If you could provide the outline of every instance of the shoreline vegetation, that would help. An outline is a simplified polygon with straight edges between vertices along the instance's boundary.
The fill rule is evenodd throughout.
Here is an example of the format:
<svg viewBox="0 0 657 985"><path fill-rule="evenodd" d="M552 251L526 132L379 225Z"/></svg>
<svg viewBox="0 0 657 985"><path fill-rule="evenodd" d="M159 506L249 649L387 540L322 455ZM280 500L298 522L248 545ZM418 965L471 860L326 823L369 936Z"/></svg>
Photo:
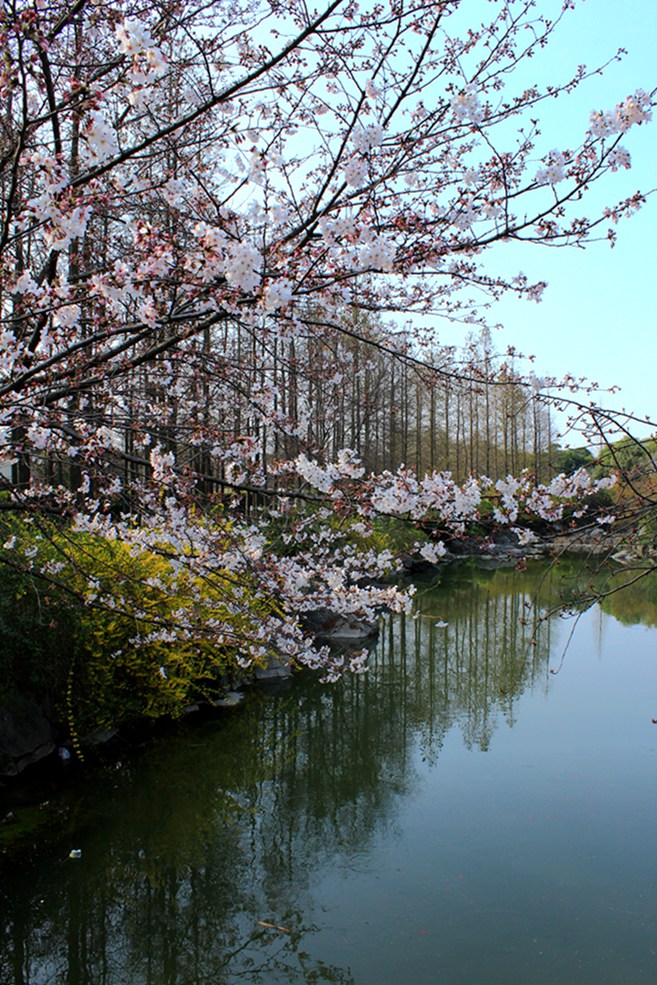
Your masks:
<svg viewBox="0 0 657 985"><path fill-rule="evenodd" d="M144 736L180 718L217 716L241 704L250 686L284 687L294 674L293 662L269 652L258 667L240 669L237 653L226 647L189 645L171 640L166 666L172 667L171 647L177 648L177 677L165 670L162 643L129 647L129 612L107 612L92 605L69 582L68 595L21 572L8 570L0 590L0 619L5 640L3 676L4 686L0 696L0 782L19 782L23 773L38 764L40 768L96 757L98 747L129 736ZM543 531L524 545L513 531L500 529L484 540L479 530L475 536L452 537L440 561L426 561L417 550L399 551L399 540L409 536L401 520L385 533L395 544L400 561L384 579L401 583L438 575L446 566L470 560L483 566L513 565L522 569L528 560L545 558L548 562L563 555L580 554L590 557L594 566L608 561L617 566L645 559L646 548L631 546L627 536L601 529L595 522L551 532ZM305 633L317 644L353 652L377 637L377 619L341 614L325 606L299 615ZM136 560L122 554L121 544L112 547L114 565L118 555L130 568L126 576L132 591L148 591L147 566L154 563L152 558ZM82 544L87 553L92 551L87 537ZM54 534L50 546L57 548Z"/></svg>

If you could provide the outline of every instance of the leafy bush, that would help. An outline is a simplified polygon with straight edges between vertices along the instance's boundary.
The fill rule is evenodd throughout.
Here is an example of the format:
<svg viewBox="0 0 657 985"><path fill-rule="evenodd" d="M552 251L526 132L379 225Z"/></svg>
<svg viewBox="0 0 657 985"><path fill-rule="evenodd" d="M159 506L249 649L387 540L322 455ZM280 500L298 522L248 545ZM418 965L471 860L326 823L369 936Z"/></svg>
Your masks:
<svg viewBox="0 0 657 985"><path fill-rule="evenodd" d="M56 697L64 689L70 658L71 640L75 638L79 629L79 620L69 600L52 591L38 578L4 566L0 571L0 633L3 641L0 650L0 700L5 699L14 690L27 690L34 694L44 706L49 707L56 703Z"/></svg>
<svg viewBox="0 0 657 985"><path fill-rule="evenodd" d="M73 736L140 716L178 715L193 697L217 695L223 675L237 672L241 640L256 636L255 628L265 614L275 608L275 602L252 593L243 577L238 584L231 572L217 570L211 578L195 579L168 558L165 544L159 552L141 549L95 534L77 532L62 524L1 518L0 537L5 546L0 581L0 626L5 642L0 658L0 669L5 695L14 690L31 690L62 724L67 721Z"/></svg>

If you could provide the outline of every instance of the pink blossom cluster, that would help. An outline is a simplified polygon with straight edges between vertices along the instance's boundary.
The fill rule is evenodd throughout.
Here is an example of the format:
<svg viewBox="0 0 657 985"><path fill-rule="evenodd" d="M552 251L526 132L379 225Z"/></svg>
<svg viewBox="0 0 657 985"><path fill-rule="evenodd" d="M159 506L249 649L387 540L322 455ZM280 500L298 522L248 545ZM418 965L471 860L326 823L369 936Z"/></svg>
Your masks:
<svg viewBox="0 0 657 985"><path fill-rule="evenodd" d="M591 114L590 121L590 131L596 137L606 137L624 133L632 126L646 123L652 119L652 100L650 94L640 89L616 106L614 110L606 112L596 111Z"/></svg>
<svg viewBox="0 0 657 985"><path fill-rule="evenodd" d="M469 83L462 91L452 98L451 103L451 109L456 119L460 122L467 121L477 124L482 123L484 119L484 110L480 102L476 88L473 83Z"/></svg>
<svg viewBox="0 0 657 985"><path fill-rule="evenodd" d="M551 151L546 160L545 166L539 169L536 174L536 180L541 184L546 183L553 186L566 179L566 167L567 163L565 155L558 150Z"/></svg>

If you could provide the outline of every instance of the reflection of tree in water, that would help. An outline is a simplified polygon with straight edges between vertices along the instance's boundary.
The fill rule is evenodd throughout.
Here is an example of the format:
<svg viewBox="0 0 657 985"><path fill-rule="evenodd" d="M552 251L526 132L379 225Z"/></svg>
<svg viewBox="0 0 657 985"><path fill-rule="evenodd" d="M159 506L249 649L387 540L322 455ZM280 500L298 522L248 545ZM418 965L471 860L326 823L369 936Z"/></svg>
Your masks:
<svg viewBox="0 0 657 985"><path fill-rule="evenodd" d="M603 611L612 615L624 625L641 625L657 627L657 572L650 569L631 568L616 572L614 578L609 578L605 589L611 593L600 602ZM623 587L631 583L631 589Z"/></svg>
<svg viewBox="0 0 657 985"><path fill-rule="evenodd" d="M487 747L500 715L512 724L515 697L546 669L549 643L547 627L536 636L537 611L526 608L535 586L528 574L479 572L451 578L448 583L422 595L417 618L388 620L373 654L371 675L329 688L304 680L276 698L258 692L238 714L158 743L126 765L112 768L58 802L55 825L61 833L49 850L0 881L0 981L13 985L39 985L54 981L75 985L198 985L232 983L352 982L349 971L321 964L303 951L304 934L313 928L313 876L327 866L348 866L396 816L399 799L415 783L414 756L419 739L426 754L437 755L446 732L458 723L466 743ZM70 847L82 847L81 862L66 859ZM261 926L262 922L275 924L291 933Z"/></svg>
<svg viewBox="0 0 657 985"><path fill-rule="evenodd" d="M445 582L419 594L415 617L389 621L373 660L376 678L389 688L391 699L390 714L394 714L394 693L401 690L408 731L421 735L425 755L436 756L446 733L458 723L466 745L487 749L500 716L513 725L515 699L546 672L551 642L551 622L540 622L544 603L549 603L560 586L560 575L545 577L544 569L533 573L508 570L467 569L457 569L445 577Z"/></svg>
<svg viewBox="0 0 657 985"><path fill-rule="evenodd" d="M262 744L272 733L272 714L279 703L258 696L246 713L208 729L192 730L152 747L147 754L90 782L61 812L70 815L58 844L25 865L8 867L0 884L0 981L13 985L128 983L151 985L230 985L241 980L253 983L352 982L351 974L311 958L303 949L303 934L309 929L302 887L266 886L268 844L262 837L267 791L285 762L276 757L285 750ZM72 843L83 850L80 862L67 860ZM264 922L284 927L289 933L260 925Z"/></svg>

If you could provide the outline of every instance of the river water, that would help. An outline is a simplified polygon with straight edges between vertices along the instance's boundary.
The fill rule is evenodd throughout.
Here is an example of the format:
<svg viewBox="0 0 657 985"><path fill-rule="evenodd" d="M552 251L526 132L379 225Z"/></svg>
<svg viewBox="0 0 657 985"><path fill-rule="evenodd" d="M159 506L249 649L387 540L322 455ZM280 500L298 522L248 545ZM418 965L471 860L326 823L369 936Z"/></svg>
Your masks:
<svg viewBox="0 0 657 985"><path fill-rule="evenodd" d="M657 724L657 585L646 582L582 613L572 634L574 620L540 618L572 583L574 567L565 563L555 569L487 570L469 565L446 567L439 582L419 587L416 617L384 619L368 676L328 687L306 678L277 693L253 692L244 706L203 725L185 725L121 760L51 778L47 790L2 791L10 817L0 827L0 982L4 985L198 985L326 983L385 985L656 985L657 973Z"/></svg>

